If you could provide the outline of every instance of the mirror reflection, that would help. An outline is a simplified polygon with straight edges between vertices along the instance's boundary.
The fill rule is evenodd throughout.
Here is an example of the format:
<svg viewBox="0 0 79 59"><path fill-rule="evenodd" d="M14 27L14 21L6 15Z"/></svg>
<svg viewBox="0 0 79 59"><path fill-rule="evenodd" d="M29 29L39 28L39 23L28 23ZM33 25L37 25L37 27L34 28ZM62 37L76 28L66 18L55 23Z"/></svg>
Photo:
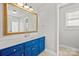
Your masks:
<svg viewBox="0 0 79 59"><path fill-rule="evenodd" d="M8 5L8 32L29 32L36 31L37 30L36 26L37 28L37 21L36 17L38 17L36 15L22 9L17 7L18 6L16 6L9 4Z"/></svg>

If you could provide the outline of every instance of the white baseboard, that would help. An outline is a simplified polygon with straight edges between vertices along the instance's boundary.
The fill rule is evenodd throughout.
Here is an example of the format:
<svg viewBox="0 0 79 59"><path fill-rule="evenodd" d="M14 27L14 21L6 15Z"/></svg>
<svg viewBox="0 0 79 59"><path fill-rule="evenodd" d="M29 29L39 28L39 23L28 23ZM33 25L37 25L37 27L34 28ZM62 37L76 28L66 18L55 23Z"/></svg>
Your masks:
<svg viewBox="0 0 79 59"><path fill-rule="evenodd" d="M71 47L66 45L61 45L60 43L60 47L68 48L75 51L79 51L79 49Z"/></svg>
<svg viewBox="0 0 79 59"><path fill-rule="evenodd" d="M50 55L51 56L56 56L57 54L55 52L48 49L45 49L45 51L47 51Z"/></svg>

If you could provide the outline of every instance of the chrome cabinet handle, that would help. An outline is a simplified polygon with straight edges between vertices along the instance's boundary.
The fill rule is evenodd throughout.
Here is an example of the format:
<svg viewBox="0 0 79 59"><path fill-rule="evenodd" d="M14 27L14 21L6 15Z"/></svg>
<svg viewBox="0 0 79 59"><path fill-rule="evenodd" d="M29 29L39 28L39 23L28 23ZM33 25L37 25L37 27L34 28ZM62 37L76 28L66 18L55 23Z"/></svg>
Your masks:
<svg viewBox="0 0 79 59"><path fill-rule="evenodd" d="M31 49L33 50L37 49L35 48L35 47Z"/></svg>

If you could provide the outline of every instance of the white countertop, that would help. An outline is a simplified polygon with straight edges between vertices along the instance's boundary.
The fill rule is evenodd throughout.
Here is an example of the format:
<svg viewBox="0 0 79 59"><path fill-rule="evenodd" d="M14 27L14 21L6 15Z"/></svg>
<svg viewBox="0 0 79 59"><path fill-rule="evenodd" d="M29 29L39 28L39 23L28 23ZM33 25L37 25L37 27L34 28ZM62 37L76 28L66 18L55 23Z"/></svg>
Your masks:
<svg viewBox="0 0 79 59"><path fill-rule="evenodd" d="M31 36L24 38L26 37L18 39L14 39L10 40L12 39L6 40L6 39L2 41L0 41L0 49L2 49L12 46L25 42L35 39L41 37L45 36L43 35L34 35L36 36Z"/></svg>

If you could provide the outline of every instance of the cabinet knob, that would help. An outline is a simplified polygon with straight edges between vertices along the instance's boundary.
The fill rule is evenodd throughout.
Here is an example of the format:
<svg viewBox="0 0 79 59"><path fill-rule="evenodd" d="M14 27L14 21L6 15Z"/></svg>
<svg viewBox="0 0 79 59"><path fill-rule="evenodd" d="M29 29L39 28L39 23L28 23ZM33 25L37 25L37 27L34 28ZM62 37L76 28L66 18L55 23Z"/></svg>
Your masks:
<svg viewBox="0 0 79 59"><path fill-rule="evenodd" d="M16 50L17 49L12 50L15 52Z"/></svg>
<svg viewBox="0 0 79 59"><path fill-rule="evenodd" d="M23 56L24 56L23 52L22 55Z"/></svg>

